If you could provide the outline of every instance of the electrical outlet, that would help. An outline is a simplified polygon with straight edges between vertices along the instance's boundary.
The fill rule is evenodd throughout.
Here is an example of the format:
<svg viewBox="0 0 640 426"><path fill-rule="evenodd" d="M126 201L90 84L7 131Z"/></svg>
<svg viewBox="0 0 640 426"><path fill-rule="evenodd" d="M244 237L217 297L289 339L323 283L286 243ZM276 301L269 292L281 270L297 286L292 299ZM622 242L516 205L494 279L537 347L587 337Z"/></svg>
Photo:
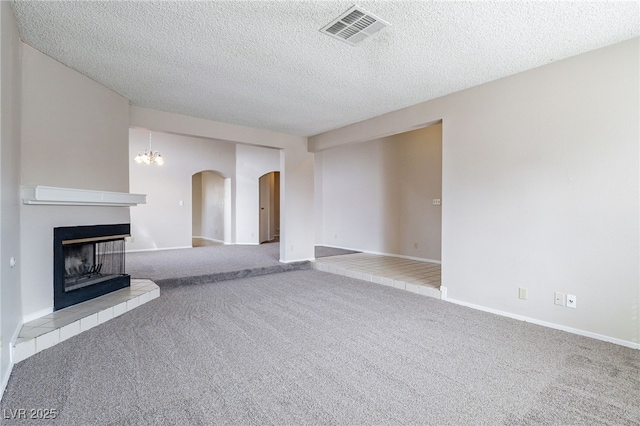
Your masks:
<svg viewBox="0 0 640 426"><path fill-rule="evenodd" d="M565 297L564 293L556 292L554 294L554 303L557 305L564 306L565 304Z"/></svg>
<svg viewBox="0 0 640 426"><path fill-rule="evenodd" d="M432 202L432 204L436 206L440 206L441 204L441 199L433 199Z"/></svg>
<svg viewBox="0 0 640 426"><path fill-rule="evenodd" d="M575 295L573 295L567 294L566 299L566 307L572 308L576 308L577 299Z"/></svg>
<svg viewBox="0 0 640 426"><path fill-rule="evenodd" d="M528 296L528 292L527 288L520 287L519 290L519 298L523 300L526 300Z"/></svg>

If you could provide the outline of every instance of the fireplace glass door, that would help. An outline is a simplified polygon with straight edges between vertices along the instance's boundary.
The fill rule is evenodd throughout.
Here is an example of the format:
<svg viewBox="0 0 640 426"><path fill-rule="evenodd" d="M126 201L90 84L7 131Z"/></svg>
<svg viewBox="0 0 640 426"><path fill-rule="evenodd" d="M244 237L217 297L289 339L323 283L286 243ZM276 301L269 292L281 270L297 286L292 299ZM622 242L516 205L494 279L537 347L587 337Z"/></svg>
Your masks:
<svg viewBox="0 0 640 426"><path fill-rule="evenodd" d="M53 281L54 291L54 311L101 296L114 291L130 286L130 276L125 273L125 238L130 235L130 224L98 225L54 228L54 277Z"/></svg>
<svg viewBox="0 0 640 426"><path fill-rule="evenodd" d="M63 244L64 262L65 273L64 280L64 293L103 282L125 274L124 240L120 239L110 241L75 243Z"/></svg>

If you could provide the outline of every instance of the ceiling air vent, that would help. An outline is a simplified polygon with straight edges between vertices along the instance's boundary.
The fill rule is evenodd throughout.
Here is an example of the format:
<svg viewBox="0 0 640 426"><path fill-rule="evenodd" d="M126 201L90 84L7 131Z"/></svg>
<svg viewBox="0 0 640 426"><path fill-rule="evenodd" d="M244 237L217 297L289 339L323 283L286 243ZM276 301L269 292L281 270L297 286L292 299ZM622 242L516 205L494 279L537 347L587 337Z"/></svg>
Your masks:
<svg viewBox="0 0 640 426"><path fill-rule="evenodd" d="M369 36L390 25L389 23L360 7L354 5L339 17L321 29L320 31L330 36L346 42L352 45L355 45Z"/></svg>

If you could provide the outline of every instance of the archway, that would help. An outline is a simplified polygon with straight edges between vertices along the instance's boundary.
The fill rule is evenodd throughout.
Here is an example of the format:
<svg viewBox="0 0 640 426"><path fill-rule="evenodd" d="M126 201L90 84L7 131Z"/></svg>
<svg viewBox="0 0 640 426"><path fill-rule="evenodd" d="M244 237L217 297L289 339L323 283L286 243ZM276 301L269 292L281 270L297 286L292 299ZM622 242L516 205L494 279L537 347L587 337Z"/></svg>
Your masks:
<svg viewBox="0 0 640 426"><path fill-rule="evenodd" d="M227 244L231 242L231 224L230 179L226 178L214 171L202 171L192 175L192 247L212 245Z"/></svg>

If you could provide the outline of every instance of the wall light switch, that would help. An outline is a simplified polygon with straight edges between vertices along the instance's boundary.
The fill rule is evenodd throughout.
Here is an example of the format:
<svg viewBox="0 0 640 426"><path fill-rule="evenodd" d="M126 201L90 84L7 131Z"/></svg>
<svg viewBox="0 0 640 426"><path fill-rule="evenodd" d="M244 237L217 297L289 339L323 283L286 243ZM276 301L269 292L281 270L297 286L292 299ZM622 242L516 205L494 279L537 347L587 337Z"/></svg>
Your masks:
<svg viewBox="0 0 640 426"><path fill-rule="evenodd" d="M566 299L566 307L572 308L576 308L576 302L577 304L576 296L574 295L567 294Z"/></svg>
<svg viewBox="0 0 640 426"><path fill-rule="evenodd" d="M441 205L441 199L433 199L432 204L433 202L433 205L437 206Z"/></svg>

